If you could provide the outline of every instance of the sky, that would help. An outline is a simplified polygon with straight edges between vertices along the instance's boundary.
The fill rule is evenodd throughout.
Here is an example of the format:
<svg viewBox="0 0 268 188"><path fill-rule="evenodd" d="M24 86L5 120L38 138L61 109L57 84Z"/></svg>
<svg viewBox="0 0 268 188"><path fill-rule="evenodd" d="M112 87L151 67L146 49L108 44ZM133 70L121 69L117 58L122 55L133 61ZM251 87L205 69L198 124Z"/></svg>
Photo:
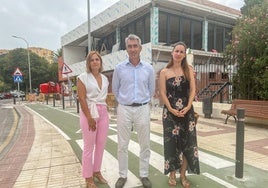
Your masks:
<svg viewBox="0 0 268 188"><path fill-rule="evenodd" d="M87 4L88 0L0 0L0 49L6 49L11 50L17 48L27 48L27 43L21 39L11 37L16 36L24 38L28 43L30 47L37 47L46 48L55 51L61 48L60 40L62 36L69 32L83 23L87 21L88 17ZM120 0L90 0L90 17L93 17ZM212 1L239 10L244 5L244 0L210 0Z"/></svg>

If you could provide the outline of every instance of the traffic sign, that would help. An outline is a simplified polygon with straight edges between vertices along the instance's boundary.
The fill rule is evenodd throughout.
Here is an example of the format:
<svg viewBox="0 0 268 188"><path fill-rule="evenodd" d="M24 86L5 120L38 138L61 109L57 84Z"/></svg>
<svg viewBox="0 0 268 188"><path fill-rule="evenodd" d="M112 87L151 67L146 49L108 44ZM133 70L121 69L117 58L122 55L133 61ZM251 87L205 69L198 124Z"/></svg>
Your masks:
<svg viewBox="0 0 268 188"><path fill-rule="evenodd" d="M15 75L14 74L13 79L15 83L19 83L23 82L23 78L22 75Z"/></svg>
<svg viewBox="0 0 268 188"><path fill-rule="evenodd" d="M62 74L67 74L72 72L72 71L67 64L63 63L62 70Z"/></svg>
<svg viewBox="0 0 268 188"><path fill-rule="evenodd" d="M22 73L18 67L17 67L13 74L13 76L18 75L22 76Z"/></svg>

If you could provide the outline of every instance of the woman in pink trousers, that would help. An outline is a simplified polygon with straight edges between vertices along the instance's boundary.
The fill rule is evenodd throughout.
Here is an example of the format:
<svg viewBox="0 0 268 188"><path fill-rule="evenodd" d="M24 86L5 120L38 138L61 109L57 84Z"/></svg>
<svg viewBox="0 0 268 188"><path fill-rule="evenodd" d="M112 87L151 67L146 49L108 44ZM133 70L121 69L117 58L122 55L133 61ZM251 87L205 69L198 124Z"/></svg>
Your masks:
<svg viewBox="0 0 268 188"><path fill-rule="evenodd" d="M101 167L103 156L103 154L106 142L109 124L109 117L107 109L106 99L108 91L108 87L109 83L107 77L100 72L103 70L103 64L102 59L99 53L95 51L91 51L87 56L86 61L86 71L78 76L77 87L78 97L80 104L81 108L80 113L80 125L82 132L83 141L82 170L82 174L86 181L87 188L98 188L94 182L95 179L100 183L107 184L107 181L103 177L101 173Z"/></svg>

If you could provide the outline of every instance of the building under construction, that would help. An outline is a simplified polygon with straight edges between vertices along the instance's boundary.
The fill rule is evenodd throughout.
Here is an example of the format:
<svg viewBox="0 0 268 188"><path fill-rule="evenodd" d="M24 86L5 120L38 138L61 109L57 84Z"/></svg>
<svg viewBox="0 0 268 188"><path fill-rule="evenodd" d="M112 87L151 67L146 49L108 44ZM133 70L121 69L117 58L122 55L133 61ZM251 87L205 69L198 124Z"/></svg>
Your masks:
<svg viewBox="0 0 268 188"><path fill-rule="evenodd" d="M144 60L151 63L155 69L156 79L159 72L167 63L171 56L172 44L182 40L188 46L187 55L188 62L192 64L197 74L197 95L200 100L205 97L211 97L214 102L224 102L230 100L232 88L229 83L236 68L235 65L224 63L221 53L231 40L231 31L236 21L240 16L240 11L205 0L138 0L134 1L124 0L120 0L90 20L90 36L88 33L88 22L83 23L79 26L61 37L61 43L63 50L63 60L73 71L67 75L70 77L74 77L85 71L85 60L88 50L88 35L91 38L90 49L99 51L103 57L104 67L104 72L110 80L110 87L109 91L111 92L111 84L113 70L116 64L126 59L127 55L125 48L125 38L131 33L138 35L142 41L142 50L141 55ZM154 104L158 104L158 90L156 87L156 92Z"/></svg>

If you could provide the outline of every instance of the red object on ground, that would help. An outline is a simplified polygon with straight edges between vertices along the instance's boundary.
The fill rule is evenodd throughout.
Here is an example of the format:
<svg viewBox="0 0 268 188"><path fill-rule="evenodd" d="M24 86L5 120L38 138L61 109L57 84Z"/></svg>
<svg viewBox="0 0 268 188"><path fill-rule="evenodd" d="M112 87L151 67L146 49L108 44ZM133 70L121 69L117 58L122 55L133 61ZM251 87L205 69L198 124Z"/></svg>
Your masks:
<svg viewBox="0 0 268 188"><path fill-rule="evenodd" d="M60 87L58 83L56 83L49 81L51 82L44 83L39 85L40 93L46 93L44 94L51 93L60 93Z"/></svg>

